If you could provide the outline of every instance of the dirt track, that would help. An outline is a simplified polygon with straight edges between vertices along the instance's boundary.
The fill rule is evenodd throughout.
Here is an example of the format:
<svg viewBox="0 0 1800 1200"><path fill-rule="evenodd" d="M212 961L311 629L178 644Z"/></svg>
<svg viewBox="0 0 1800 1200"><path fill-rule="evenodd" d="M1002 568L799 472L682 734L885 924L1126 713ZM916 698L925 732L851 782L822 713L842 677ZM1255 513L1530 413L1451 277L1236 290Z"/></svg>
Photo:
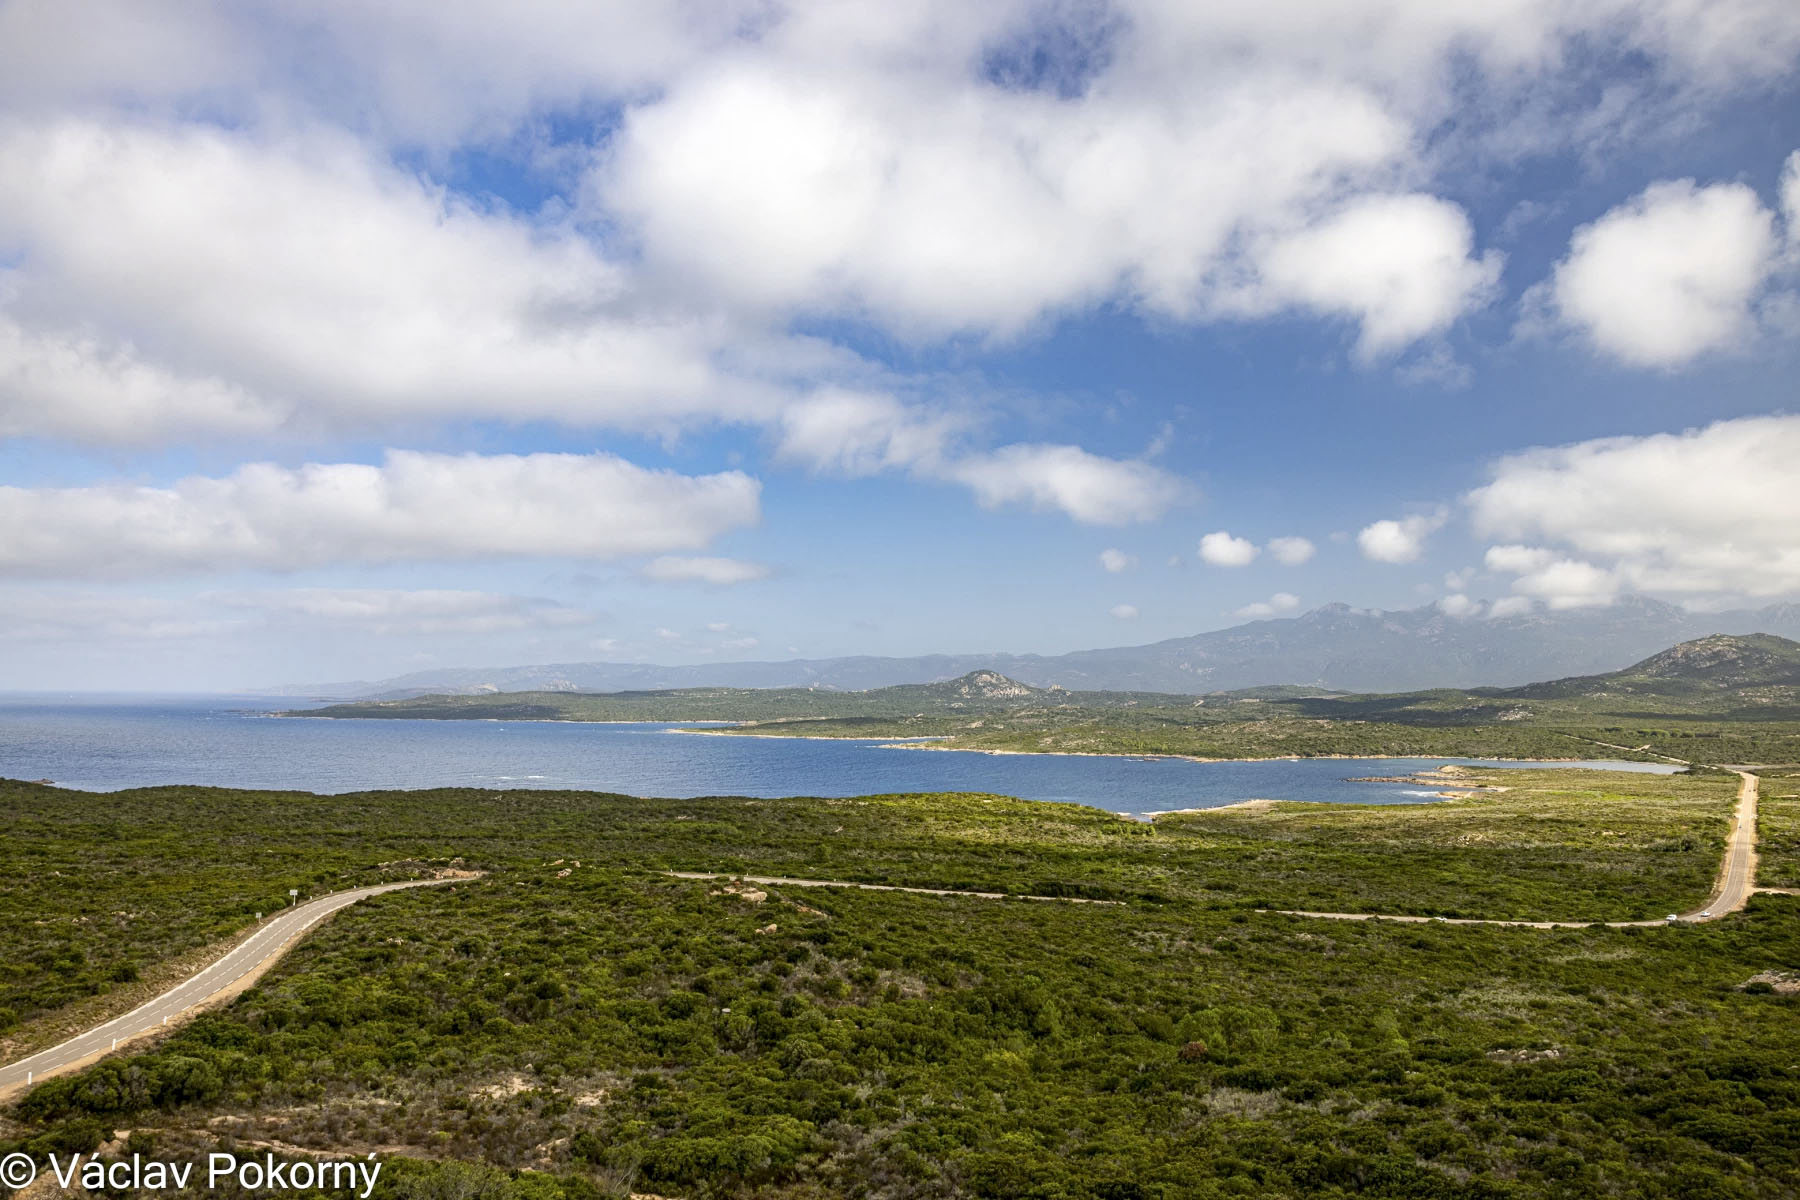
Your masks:
<svg viewBox="0 0 1800 1200"><path fill-rule="evenodd" d="M1712 897L1699 907L1677 916L1675 923L1697 923L1715 920L1744 908L1750 896L1758 891L1779 892L1779 889L1759 889L1755 887L1756 863L1758 777L1749 771L1737 770L1741 781L1726 849ZM1380 920L1468 925L1494 925L1535 928L1577 928L1598 925L1609 927L1645 927L1670 924L1669 920L1615 921L1532 921L1493 919L1424 917L1411 915L1365 914L1273 909L1256 911L1334 920Z"/></svg>

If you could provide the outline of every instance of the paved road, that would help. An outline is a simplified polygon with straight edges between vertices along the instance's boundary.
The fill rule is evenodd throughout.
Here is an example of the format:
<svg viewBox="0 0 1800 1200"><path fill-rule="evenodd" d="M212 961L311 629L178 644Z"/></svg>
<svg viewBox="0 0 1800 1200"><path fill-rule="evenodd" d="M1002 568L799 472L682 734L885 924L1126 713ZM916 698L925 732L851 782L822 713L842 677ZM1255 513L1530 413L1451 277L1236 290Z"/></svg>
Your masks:
<svg viewBox="0 0 1800 1200"><path fill-rule="evenodd" d="M1727 846L1713 894L1703 905L1677 917L1679 922L1696 923L1716 920L1744 908L1750 895L1758 891L1780 891L1755 887L1756 863L1758 777L1748 771L1738 770L1740 786ZM1577 928L1599 925L1610 927L1644 927L1668 924L1667 920L1592 922L1574 921L1538 921L1462 918L1445 918L1404 915L1343 913L1299 910L1256 910L1290 915L1339 920L1383 920L1414 923L1438 923L1460 925L1494 925L1536 928Z"/></svg>
<svg viewBox="0 0 1800 1200"><path fill-rule="evenodd" d="M179 1021L217 995L247 985L291 948L305 933L340 910L370 896L401 889L455 882L467 876L376 885L335 893L286 909L263 922L247 939L200 972L128 1013L55 1046L0 1068L0 1096L109 1053L115 1046Z"/></svg>

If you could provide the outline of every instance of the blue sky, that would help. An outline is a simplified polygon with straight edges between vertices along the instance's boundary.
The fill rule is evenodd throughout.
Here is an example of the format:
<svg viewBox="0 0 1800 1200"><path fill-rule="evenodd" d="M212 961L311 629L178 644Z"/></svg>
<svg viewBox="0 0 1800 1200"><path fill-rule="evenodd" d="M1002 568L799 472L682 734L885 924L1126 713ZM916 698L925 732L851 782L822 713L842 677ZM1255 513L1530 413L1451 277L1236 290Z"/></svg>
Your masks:
<svg viewBox="0 0 1800 1200"><path fill-rule="evenodd" d="M1475 7L1386 0L1199 6L1150 0L890 4L226 3L0 2L0 688L232 688L391 675L424 667L606 659L668 662L990 650L1046 652L1157 640L1338 601L1484 620L1649 594L1703 609L1800 599L1800 415L1800 14L1782 0L1517 0Z"/></svg>

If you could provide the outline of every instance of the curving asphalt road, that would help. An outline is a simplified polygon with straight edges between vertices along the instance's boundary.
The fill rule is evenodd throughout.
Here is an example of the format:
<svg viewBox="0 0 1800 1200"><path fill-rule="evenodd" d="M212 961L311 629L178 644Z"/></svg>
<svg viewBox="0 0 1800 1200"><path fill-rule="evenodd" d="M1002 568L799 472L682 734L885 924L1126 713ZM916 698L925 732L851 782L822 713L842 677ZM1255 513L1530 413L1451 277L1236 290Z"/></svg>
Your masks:
<svg viewBox="0 0 1800 1200"><path fill-rule="evenodd" d="M134 1010L50 1048L0 1068L0 1098L49 1077L87 1064L130 1040L154 1032L189 1015L215 997L246 986L282 956L309 930L342 909L373 895L409 888L451 883L475 877L471 875L375 885L332 894L283 910L265 921L248 938L201 971Z"/></svg>

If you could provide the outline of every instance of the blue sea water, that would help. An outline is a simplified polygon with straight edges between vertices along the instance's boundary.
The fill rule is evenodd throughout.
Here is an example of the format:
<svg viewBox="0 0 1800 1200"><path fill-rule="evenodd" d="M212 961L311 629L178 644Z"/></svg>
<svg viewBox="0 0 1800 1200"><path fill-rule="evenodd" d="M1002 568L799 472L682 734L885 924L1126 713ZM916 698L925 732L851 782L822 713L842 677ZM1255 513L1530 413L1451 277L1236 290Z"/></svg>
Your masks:
<svg viewBox="0 0 1800 1200"><path fill-rule="evenodd" d="M273 717L272 709L294 705L261 697L59 697L0 695L0 775L96 791L174 784L337 792L374 789L448 787L588 789L648 796L841 796L922 791L987 792L1045 801L1069 801L1129 814L1214 806L1258 798L1357 803L1410 803L1431 798L1417 784L1357 782L1356 776L1405 774L1448 763L1522 765L1463 759L1328 759L1206 763L1154 758L991 754L895 748L880 741L705 736L677 733L670 724L310 719ZM1676 768L1649 764L1592 762L1574 765L1663 773Z"/></svg>

